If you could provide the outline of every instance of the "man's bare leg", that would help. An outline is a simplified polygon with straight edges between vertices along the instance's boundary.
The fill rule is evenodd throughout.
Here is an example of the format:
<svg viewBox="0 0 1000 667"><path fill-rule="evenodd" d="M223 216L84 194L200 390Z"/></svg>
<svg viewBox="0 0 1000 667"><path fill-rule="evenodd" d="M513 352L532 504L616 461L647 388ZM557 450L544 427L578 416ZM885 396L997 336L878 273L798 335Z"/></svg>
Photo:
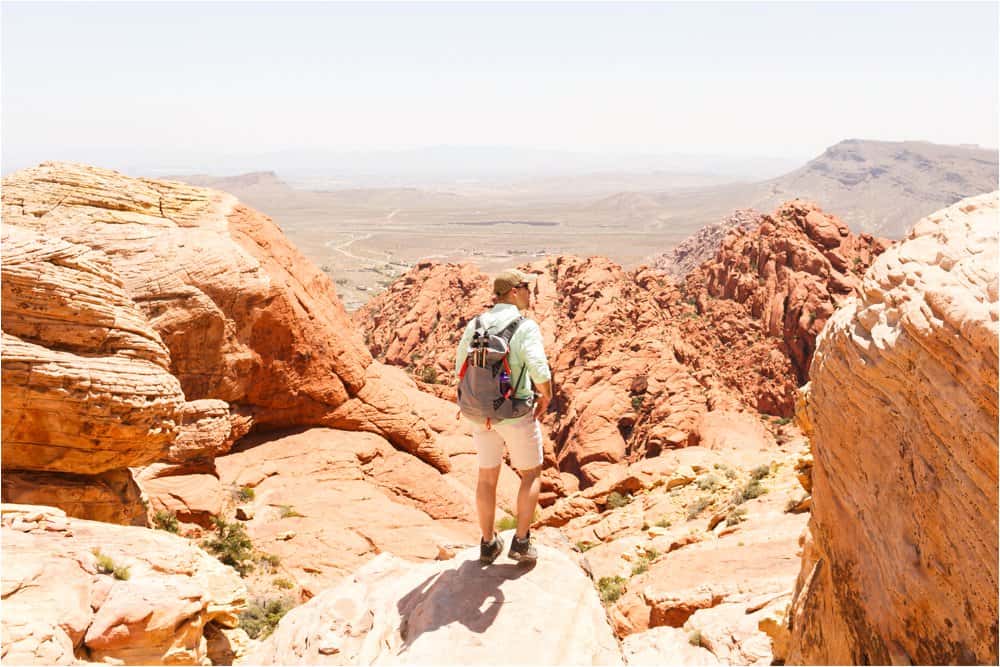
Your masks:
<svg viewBox="0 0 1000 667"><path fill-rule="evenodd" d="M527 535L532 521L540 490L540 478L541 466L533 468L519 470L521 480L517 500L517 521L516 536L520 539L524 539Z"/></svg>
<svg viewBox="0 0 1000 667"><path fill-rule="evenodd" d="M494 535L496 496L497 486L500 470L500 465L493 468L479 468L476 496L477 513L482 534L482 539L487 542L491 541Z"/></svg>

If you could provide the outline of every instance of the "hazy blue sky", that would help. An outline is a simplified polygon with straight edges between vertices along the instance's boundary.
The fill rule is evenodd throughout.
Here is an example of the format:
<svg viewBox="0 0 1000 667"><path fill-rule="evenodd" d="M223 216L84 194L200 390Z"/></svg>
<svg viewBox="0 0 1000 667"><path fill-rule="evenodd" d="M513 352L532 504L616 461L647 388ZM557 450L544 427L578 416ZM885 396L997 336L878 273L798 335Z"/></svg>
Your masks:
<svg viewBox="0 0 1000 667"><path fill-rule="evenodd" d="M995 147L998 142L998 5L946 3L528 4L134 3L2 3L2 136L5 167L54 158L84 159L97 163L194 155L207 156L312 147L324 149L392 149L443 144L537 147L583 151L704 152L744 155L811 156L844 138L974 143Z"/></svg>

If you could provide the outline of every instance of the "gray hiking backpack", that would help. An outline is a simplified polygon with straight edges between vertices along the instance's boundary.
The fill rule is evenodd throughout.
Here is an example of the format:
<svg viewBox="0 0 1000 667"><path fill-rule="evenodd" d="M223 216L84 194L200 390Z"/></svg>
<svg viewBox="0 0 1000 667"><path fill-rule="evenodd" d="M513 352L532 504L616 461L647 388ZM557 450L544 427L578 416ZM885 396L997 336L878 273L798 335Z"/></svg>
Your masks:
<svg viewBox="0 0 1000 667"><path fill-rule="evenodd" d="M531 411L534 399L515 398L516 391L520 386L524 373L523 366L515 384L511 384L511 371L508 361L511 339L517 328L525 320L520 316L498 333L491 333L482 325L479 317L475 319L473 336L459 376L459 382L457 390L459 406L462 414L472 419L494 421L519 417Z"/></svg>

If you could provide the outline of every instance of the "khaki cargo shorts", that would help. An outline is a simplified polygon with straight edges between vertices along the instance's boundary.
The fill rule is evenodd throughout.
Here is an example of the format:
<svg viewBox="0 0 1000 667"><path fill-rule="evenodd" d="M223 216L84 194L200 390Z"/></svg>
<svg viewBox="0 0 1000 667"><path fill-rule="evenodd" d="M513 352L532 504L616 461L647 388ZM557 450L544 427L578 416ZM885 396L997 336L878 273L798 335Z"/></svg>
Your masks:
<svg viewBox="0 0 1000 667"><path fill-rule="evenodd" d="M540 425L531 412L521 417L492 424L491 429L487 429L485 422L471 420L474 444L477 451L479 468L494 468L501 464L504 445L508 449L512 467L519 470L529 469L541 466L543 459L543 446Z"/></svg>

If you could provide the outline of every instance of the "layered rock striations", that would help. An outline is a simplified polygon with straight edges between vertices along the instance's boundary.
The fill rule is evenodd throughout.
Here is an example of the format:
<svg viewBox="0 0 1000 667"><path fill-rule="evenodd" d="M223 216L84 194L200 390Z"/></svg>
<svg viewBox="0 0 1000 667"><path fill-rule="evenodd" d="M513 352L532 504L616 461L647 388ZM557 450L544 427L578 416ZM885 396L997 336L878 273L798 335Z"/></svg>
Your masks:
<svg viewBox="0 0 1000 667"><path fill-rule="evenodd" d="M813 664L995 664L998 659L997 635L998 545L997 519L998 227L998 194L968 198L918 222L905 241L883 253L864 277L859 296L834 314L820 337L811 373L811 390L804 410L813 433L812 514L792 609L789 662Z"/></svg>
<svg viewBox="0 0 1000 667"><path fill-rule="evenodd" d="M119 278L125 295L134 302L169 351L169 369L188 400L215 399L229 403L233 428L245 433L248 428L273 428L298 425L320 425L373 431L438 466L447 466L447 459L434 444L431 430L411 409L401 392L382 382L367 350L352 328L329 278L302 257L270 219L248 208L228 194L166 181L128 178L116 172L70 163L45 163L3 179L4 222L105 253Z"/></svg>
<svg viewBox="0 0 1000 667"><path fill-rule="evenodd" d="M2 268L3 384L3 463L5 468L91 474L148 463L164 455L177 434L184 397L177 379L169 371L170 357L165 345L125 290L104 253L25 229L5 224L2 234L4 257Z"/></svg>

